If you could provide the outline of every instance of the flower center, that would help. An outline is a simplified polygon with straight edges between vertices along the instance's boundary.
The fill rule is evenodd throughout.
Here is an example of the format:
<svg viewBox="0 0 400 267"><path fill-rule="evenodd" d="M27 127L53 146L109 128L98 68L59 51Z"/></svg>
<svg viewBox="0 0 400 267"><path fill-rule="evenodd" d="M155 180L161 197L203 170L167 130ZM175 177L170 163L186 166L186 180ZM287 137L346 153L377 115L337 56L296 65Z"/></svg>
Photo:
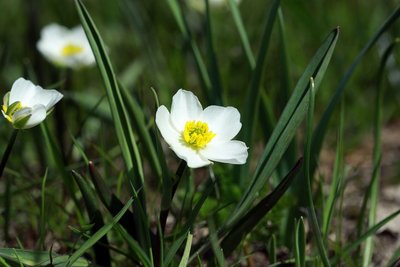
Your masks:
<svg viewBox="0 0 400 267"><path fill-rule="evenodd" d="M12 117L14 114L16 112L22 108L24 108L23 107L20 101L17 101L8 106L4 105L2 105L2 109L4 116L8 121L12 123L13 122Z"/></svg>
<svg viewBox="0 0 400 267"><path fill-rule="evenodd" d="M188 145L194 149L201 149L205 147L215 136L216 134L209 130L208 125L207 123L200 121L193 121L195 120L186 122L185 127L183 133L183 138L187 145Z"/></svg>
<svg viewBox="0 0 400 267"><path fill-rule="evenodd" d="M68 44L67 44L63 47L61 52L64 57L73 56L82 52L83 51L83 47L81 46L70 43Z"/></svg>

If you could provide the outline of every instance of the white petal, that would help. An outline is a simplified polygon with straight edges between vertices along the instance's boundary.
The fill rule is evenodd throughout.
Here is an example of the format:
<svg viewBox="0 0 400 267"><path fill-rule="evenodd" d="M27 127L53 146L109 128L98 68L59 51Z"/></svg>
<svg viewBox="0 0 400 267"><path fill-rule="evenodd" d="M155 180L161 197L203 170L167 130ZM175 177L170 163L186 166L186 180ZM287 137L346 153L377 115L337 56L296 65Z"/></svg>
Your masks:
<svg viewBox="0 0 400 267"><path fill-rule="evenodd" d="M69 29L61 25L54 23L52 23L42 28L40 35L42 39L53 39L62 37L69 33Z"/></svg>
<svg viewBox="0 0 400 267"><path fill-rule="evenodd" d="M69 33L69 29L57 24L53 23L43 28L41 32L41 36L37 44L37 48L47 60L57 65L60 65L63 59L61 52L62 48L65 44L65 39Z"/></svg>
<svg viewBox="0 0 400 267"><path fill-rule="evenodd" d="M31 128L41 123L46 117L47 112L45 106L43 105L36 105L32 107L32 114L31 116L25 125L22 129L26 129Z"/></svg>
<svg viewBox="0 0 400 267"><path fill-rule="evenodd" d="M23 107L25 108L22 108L18 110L14 113L12 117L14 121L22 117L24 117L31 114L32 112L32 108L28 107Z"/></svg>
<svg viewBox="0 0 400 267"><path fill-rule="evenodd" d="M200 119L208 124L210 131L214 132L216 135L211 142L215 141L219 142L224 141L228 141L235 137L241 129L242 125L240 121L240 113L236 108L232 107L210 106L205 108L200 117Z"/></svg>
<svg viewBox="0 0 400 267"><path fill-rule="evenodd" d="M20 101L23 107L32 107L36 105L40 104L45 106L46 110L48 110L54 106L63 96L62 94L57 91L53 89L44 89L40 86L36 86L30 81L23 78L19 78L18 80L14 82L10 94L9 105L17 101Z"/></svg>
<svg viewBox="0 0 400 267"><path fill-rule="evenodd" d="M57 102L61 100L63 96L61 93L54 89L44 89L40 86L36 86L37 91L36 92L36 93L32 98L28 100L27 105L32 107L39 104L44 105L47 111L53 107Z"/></svg>
<svg viewBox="0 0 400 267"><path fill-rule="evenodd" d="M248 155L248 149L245 143L240 141L232 140L234 141L222 142L216 142L208 144L204 149L200 150L201 155L204 157L214 161L233 164L243 164L246 162Z"/></svg>
<svg viewBox="0 0 400 267"><path fill-rule="evenodd" d="M171 120L172 122L178 130L183 131L185 125L187 121L193 120L197 120L202 111L202 107L198 99L192 92L181 89L173 96L171 111Z"/></svg>
<svg viewBox="0 0 400 267"><path fill-rule="evenodd" d="M86 35L84 30L82 26L80 25L78 25L76 26L70 30L70 35L76 38L78 38L82 40L85 40L86 39Z"/></svg>
<svg viewBox="0 0 400 267"><path fill-rule="evenodd" d="M173 144L169 144L172 146L170 148L175 152L178 157L186 161L187 162L187 166L191 168L197 168L209 165L212 163L208 159L204 157L199 153L195 150L185 145L180 141L178 141Z"/></svg>
<svg viewBox="0 0 400 267"><path fill-rule="evenodd" d="M176 142L180 139L180 134L174 127L171 123L170 118L170 114L166 107L164 106L160 106L157 110L155 120L156 124L159 129L161 134L167 143L170 145Z"/></svg>
<svg viewBox="0 0 400 267"><path fill-rule="evenodd" d="M37 90L32 82L23 78L18 78L13 84L10 93L9 101L9 105L10 105L15 102L20 101L24 106L24 103L35 95Z"/></svg>

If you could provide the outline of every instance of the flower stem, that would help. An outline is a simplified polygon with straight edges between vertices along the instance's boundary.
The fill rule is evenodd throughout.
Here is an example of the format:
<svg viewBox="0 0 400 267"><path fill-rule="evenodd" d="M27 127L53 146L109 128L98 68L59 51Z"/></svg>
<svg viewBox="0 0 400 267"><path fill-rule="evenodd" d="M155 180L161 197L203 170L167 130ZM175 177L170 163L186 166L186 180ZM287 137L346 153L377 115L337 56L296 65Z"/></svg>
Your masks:
<svg viewBox="0 0 400 267"><path fill-rule="evenodd" d="M186 169L187 165L186 161L182 160L176 172L176 176L177 178L175 181L175 182L172 187L171 193L171 197L170 201L172 202L172 200L174 196L180 181ZM170 208L167 209L162 211L160 215L160 219L161 229L164 234L167 219L170 209Z"/></svg>
<svg viewBox="0 0 400 267"><path fill-rule="evenodd" d="M9 217L10 213L11 196L10 192L11 190L11 186L10 179L6 177L6 188L4 194L4 211L3 215L4 219L4 224L3 228L4 232L4 238L7 243L9 240L9 236L8 232L10 219ZM3 174L6 164L11 153L12 148L15 142L18 132L19 131L15 129L12 134L7 146L0 163L0 179L3 175Z"/></svg>
<svg viewBox="0 0 400 267"><path fill-rule="evenodd" d="M19 131L15 129L12 134L7 146L0 163L0 179L3 175L3 174L6 164L11 153L11 151L15 142L18 132Z"/></svg>

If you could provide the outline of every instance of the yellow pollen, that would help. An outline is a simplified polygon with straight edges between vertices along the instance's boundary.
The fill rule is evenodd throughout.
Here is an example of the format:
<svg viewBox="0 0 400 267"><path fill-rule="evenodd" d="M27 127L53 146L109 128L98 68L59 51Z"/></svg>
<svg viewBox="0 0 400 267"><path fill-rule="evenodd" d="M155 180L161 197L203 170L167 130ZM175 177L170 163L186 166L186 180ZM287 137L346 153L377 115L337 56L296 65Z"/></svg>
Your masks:
<svg viewBox="0 0 400 267"><path fill-rule="evenodd" d="M63 47L61 52L64 57L73 56L82 52L84 47L76 45L71 43L69 43Z"/></svg>
<svg viewBox="0 0 400 267"><path fill-rule="evenodd" d="M194 149L201 149L205 147L215 136L216 134L209 130L208 125L207 123L199 121L193 121L195 120L186 122L185 127L183 133L183 139L187 145Z"/></svg>

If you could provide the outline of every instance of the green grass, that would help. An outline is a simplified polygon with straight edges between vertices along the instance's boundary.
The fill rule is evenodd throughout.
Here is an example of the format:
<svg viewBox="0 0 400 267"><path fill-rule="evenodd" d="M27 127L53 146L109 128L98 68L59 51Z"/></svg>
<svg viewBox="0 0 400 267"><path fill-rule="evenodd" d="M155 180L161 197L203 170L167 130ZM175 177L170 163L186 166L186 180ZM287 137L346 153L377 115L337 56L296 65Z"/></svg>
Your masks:
<svg viewBox="0 0 400 267"><path fill-rule="evenodd" d="M398 85L387 77L398 70L397 60L390 66L390 57L398 58L399 10L396 1L348 2L293 1L229 0L219 9L206 0L204 13L192 9L185 1L104 1L27 1L0 2L0 10L7 10L0 17L0 87L4 96L18 77L23 76L44 87L62 91L64 99L39 127L15 131L4 119L0 126L2 160L0 165L1 233L0 264L6 266L158 266L227 266L253 261L258 250L273 267L285 262L300 266L374 266L374 255L381 252L374 242L378 230L397 217L399 210L378 222L377 211L385 182L399 183L399 169L381 173L386 151L382 147L382 132L389 123L399 121L400 113ZM161 104L169 108L174 94L180 88L194 91L204 107L211 105L234 106L241 112L242 129L236 139L244 141L249 148L249 157L245 166L217 163L201 169L191 169L168 148L155 123L156 110ZM45 60L35 47L41 28L52 22L71 27L81 23L96 58L96 65L78 71L58 69ZM344 207L349 199L345 189L353 184L348 169L358 168L346 159L355 147L368 147L365 140L372 132L373 142L370 177L357 177L361 201L354 228L343 222L350 216ZM333 155L328 163L329 172L322 172L323 152ZM397 248L382 266L390 266L399 253Z"/></svg>

